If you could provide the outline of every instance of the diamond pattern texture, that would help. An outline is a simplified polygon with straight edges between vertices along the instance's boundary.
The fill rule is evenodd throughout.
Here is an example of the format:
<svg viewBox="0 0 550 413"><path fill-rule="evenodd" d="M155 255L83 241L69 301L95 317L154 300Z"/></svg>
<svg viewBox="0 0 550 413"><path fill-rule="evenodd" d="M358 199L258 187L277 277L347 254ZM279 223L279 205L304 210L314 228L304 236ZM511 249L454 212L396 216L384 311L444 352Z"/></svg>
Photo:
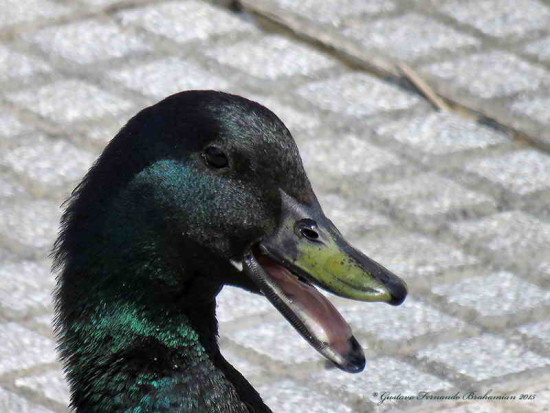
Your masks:
<svg viewBox="0 0 550 413"><path fill-rule="evenodd" d="M264 296L226 285L215 300L221 353L259 392L269 407L275 412L492 412L550 412L550 317L550 165L549 160L550 136L550 2L546 0L435 0L430 2L393 0L256 0L226 1L176 0L3 0L0 16L0 341L0 412L66 412L70 393L55 348L53 294L55 279L48 256L59 229L62 203L106 145L137 111L185 89L211 89L234 93L262 103L283 121L295 138L314 191L325 213L352 246L407 281L409 294L402 306L347 300L320 289L343 316L366 354L366 371L351 375L336 369L303 339ZM537 394L533 401L462 401L380 400L383 391L415 398L422 390L434 395L493 388L495 393ZM452 107L437 111L404 69L404 64ZM218 178L230 184L234 179L222 173ZM297 199L303 194L285 186Z"/></svg>

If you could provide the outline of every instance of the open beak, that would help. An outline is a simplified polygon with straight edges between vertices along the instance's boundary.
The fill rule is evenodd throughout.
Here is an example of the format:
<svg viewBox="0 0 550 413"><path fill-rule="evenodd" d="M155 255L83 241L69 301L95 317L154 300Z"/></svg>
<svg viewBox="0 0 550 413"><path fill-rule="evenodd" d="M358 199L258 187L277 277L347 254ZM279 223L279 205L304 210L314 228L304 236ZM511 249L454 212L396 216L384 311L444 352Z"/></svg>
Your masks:
<svg viewBox="0 0 550 413"><path fill-rule="evenodd" d="M344 371L353 372L362 371L365 365L364 353L360 345L354 337L351 328L332 304L313 285L318 286L338 296L363 301L380 301L395 305L402 304L407 294L406 284L398 277L351 246L342 236L330 220L325 217L318 203L310 206L303 206L283 192L282 197L282 216L280 224L275 233L263 240L243 256L243 270L256 284L266 297L313 347Z"/></svg>

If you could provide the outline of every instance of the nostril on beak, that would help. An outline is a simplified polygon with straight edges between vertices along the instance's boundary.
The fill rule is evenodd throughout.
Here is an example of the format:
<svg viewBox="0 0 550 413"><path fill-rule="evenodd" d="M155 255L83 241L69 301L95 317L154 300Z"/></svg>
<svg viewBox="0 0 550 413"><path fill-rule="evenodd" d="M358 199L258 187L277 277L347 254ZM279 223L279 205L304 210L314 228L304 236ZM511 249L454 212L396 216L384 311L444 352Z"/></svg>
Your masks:
<svg viewBox="0 0 550 413"><path fill-rule="evenodd" d="M318 232L310 228L305 227L307 228L302 228L301 232L304 237L311 240L316 240L320 237L319 236Z"/></svg>
<svg viewBox="0 0 550 413"><path fill-rule="evenodd" d="M317 229L317 224L314 220L310 219L302 219L296 223L295 228L296 233L311 241L315 241L319 239L320 235Z"/></svg>

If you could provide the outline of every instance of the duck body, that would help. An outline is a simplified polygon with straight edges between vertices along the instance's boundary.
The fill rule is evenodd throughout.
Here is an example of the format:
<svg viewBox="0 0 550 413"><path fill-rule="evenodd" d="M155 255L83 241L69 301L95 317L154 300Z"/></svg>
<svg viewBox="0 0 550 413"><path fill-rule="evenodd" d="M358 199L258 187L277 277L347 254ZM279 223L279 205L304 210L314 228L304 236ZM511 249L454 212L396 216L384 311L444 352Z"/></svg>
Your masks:
<svg viewBox="0 0 550 413"><path fill-rule="evenodd" d="M264 249L279 245L290 265L300 255L281 229L284 216L297 215L299 208L285 207L285 196L297 205L318 206L317 201L302 166L294 141L280 120L264 107L240 97L211 91L189 91L174 95L136 115L108 145L96 163L72 194L62 221L62 230L55 246L55 262L60 271L56 296L57 332L71 390L72 407L81 412L259 412L270 411L250 384L222 357L218 346L215 296L227 284L239 286L252 292L266 295L288 319L288 304L279 303L262 280L272 281L257 264L271 259L258 257L259 244ZM328 324L339 324L332 310L326 310L319 318L329 318ZM349 345L340 352L350 359L359 357ZM307 288L289 280L289 290ZM237 261L245 265L245 272L232 263ZM393 283L385 297L395 293ZM274 268L277 264L269 262L262 267ZM272 240L264 246L260 240Z"/></svg>

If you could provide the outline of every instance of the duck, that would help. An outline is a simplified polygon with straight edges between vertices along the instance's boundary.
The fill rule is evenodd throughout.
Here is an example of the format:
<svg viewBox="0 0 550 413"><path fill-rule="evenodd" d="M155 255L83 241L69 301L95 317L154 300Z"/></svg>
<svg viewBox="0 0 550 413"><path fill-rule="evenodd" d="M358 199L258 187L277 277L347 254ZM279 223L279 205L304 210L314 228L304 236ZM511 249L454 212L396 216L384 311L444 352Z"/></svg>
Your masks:
<svg viewBox="0 0 550 413"><path fill-rule="evenodd" d="M350 245L324 213L307 177L294 138L281 120L266 107L240 96L209 90L182 91L138 112L114 137L66 201L59 234L52 252L57 275L55 328L71 394L71 407L78 412L271 412L253 386L222 356L218 342L216 295L227 285L239 287L267 299L312 347L339 368L352 373L365 369L365 355L348 324L319 288L335 295L361 301L401 305L407 294L407 286L400 278Z"/></svg>

